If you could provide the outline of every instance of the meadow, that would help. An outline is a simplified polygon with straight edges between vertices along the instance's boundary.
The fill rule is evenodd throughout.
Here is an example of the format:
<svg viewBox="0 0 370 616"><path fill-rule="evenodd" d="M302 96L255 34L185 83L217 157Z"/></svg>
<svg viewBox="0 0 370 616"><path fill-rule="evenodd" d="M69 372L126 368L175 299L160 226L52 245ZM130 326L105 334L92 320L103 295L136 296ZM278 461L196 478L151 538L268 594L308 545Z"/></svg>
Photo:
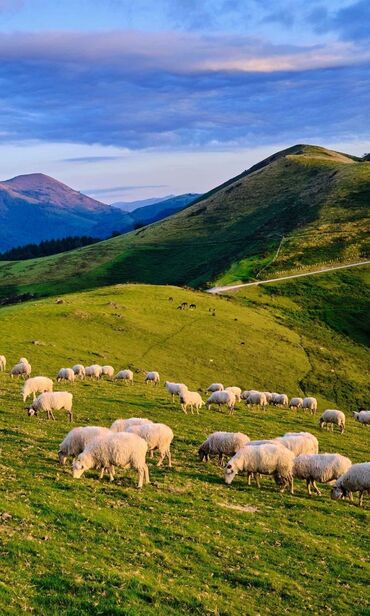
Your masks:
<svg viewBox="0 0 370 616"><path fill-rule="evenodd" d="M309 430L319 439L321 451L337 451L357 462L369 460L369 432L350 417L366 395L366 354L361 326L356 331L354 313L348 310L348 321L334 319L337 296L350 282L334 276L318 285L313 312L302 310L313 291L307 282L261 288L229 299L169 286L122 285L63 296L61 304L54 297L0 308L0 352L6 354L10 367L22 354L30 360L33 373L55 377L60 367L74 364L109 363L117 369L131 367L135 373L134 387L111 381L81 382L54 387L74 392L75 425L109 425L118 417L142 416L166 423L174 430L173 468L158 468L150 461L151 484L138 491L134 472L118 470L116 482L100 481L94 470L78 481L72 479L70 467L60 467L57 462L58 445L70 428L65 412L58 412L56 422L27 417L20 395L21 383L0 372L0 614L17 615L21 613L78 615L85 614L114 615L185 614L220 615L284 613L293 614L369 614L369 499L364 510L346 501L331 501L330 486L323 486L321 497L308 497L304 483L296 481L294 495L278 493L272 480L264 477L261 490L247 486L245 477L237 477L229 488L224 484L222 471L215 462L200 463L196 448L214 430L245 431L251 438L272 437L291 431ZM231 417L224 411L202 409L199 416L184 415L162 387L164 380L185 381L191 389L203 388L217 379L229 385L281 391L291 395L317 395L320 410L339 407L348 415L345 435L319 430L317 416L270 407L264 412L239 404ZM144 386L144 370L159 370L162 382L159 387ZM181 301L197 304L196 310L176 310ZM327 311L322 311L322 297L329 298Z"/></svg>

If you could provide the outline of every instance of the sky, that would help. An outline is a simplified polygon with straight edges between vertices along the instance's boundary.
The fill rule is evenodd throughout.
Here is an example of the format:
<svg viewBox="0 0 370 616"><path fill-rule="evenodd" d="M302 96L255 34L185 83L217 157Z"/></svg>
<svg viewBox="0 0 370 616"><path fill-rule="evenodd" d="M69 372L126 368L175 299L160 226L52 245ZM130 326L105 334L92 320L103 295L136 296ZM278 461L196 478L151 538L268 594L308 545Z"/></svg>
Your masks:
<svg viewBox="0 0 370 616"><path fill-rule="evenodd" d="M6 179L23 173L44 172L106 203L188 192L204 192L276 151L297 143L313 143L359 155L370 150L370 0L151 0L0 0L0 179Z"/></svg>

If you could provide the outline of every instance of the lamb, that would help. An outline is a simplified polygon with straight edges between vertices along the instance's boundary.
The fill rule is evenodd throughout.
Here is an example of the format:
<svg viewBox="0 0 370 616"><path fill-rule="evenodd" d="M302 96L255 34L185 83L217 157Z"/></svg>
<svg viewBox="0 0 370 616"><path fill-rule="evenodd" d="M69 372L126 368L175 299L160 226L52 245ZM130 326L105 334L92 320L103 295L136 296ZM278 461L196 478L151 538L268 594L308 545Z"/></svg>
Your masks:
<svg viewBox="0 0 370 616"><path fill-rule="evenodd" d="M353 500L352 493L355 492L359 492L359 506L363 507L363 496L366 491L370 497L370 462L366 462L364 463L354 464L340 477L339 477L334 486L331 493L331 498L336 499L343 498L349 496Z"/></svg>
<svg viewBox="0 0 370 616"><path fill-rule="evenodd" d="M222 383L213 383L204 391L212 393L218 391L223 391L224 389L224 387Z"/></svg>
<svg viewBox="0 0 370 616"><path fill-rule="evenodd" d="M68 457L77 457L84 450L88 443L89 443L98 436L102 436L111 434L109 428L93 426L88 426L84 427L77 427L72 429L66 436L59 446L58 456L60 465L65 465Z"/></svg>
<svg viewBox="0 0 370 616"><path fill-rule="evenodd" d="M127 381L133 385L133 380L134 376L132 371L129 369L125 369L127 370L122 370L117 373L115 377L115 380L120 380Z"/></svg>
<svg viewBox="0 0 370 616"><path fill-rule="evenodd" d="M24 378L28 377L31 373L31 365L28 363L20 362L13 366L10 372L10 376L13 378L15 376L21 376Z"/></svg>
<svg viewBox="0 0 370 616"><path fill-rule="evenodd" d="M303 404L303 399L299 397L295 397L291 399L289 403L289 408L292 409L298 409L302 408Z"/></svg>
<svg viewBox="0 0 370 616"><path fill-rule="evenodd" d="M56 420L52 411L64 409L68 412L69 420L71 423L73 420L72 404L73 398L72 394L68 392L46 392L39 395L33 402L31 406L27 409L29 416L37 416L39 411L44 411L48 414L46 418Z"/></svg>
<svg viewBox="0 0 370 616"><path fill-rule="evenodd" d="M100 379L100 378L102 374L102 367L99 365L95 364L85 368L85 373L86 377L98 379Z"/></svg>
<svg viewBox="0 0 370 616"><path fill-rule="evenodd" d="M3 371L5 371L6 367L6 357L4 355L0 355L0 372Z"/></svg>
<svg viewBox="0 0 370 616"><path fill-rule="evenodd" d="M370 411L368 410L363 410L361 411L352 413L353 417L359 422L365 426L370 425Z"/></svg>
<svg viewBox="0 0 370 616"><path fill-rule="evenodd" d="M311 414L315 414L317 410L317 399L313 397L305 397L303 400L302 408L304 409L308 409L309 410Z"/></svg>
<svg viewBox="0 0 370 616"><path fill-rule="evenodd" d="M241 400L241 396L242 392L241 388L234 386L230 386L225 388L225 391L231 391L235 396L236 402L240 402Z"/></svg>
<svg viewBox="0 0 370 616"><path fill-rule="evenodd" d="M124 431L129 427L133 425L140 425L146 423L153 423L152 421L146 418L141 418L131 417L133 418L123 419L118 419L114 421L110 427L111 432L119 432Z"/></svg>
<svg viewBox="0 0 370 616"><path fill-rule="evenodd" d="M193 410L195 406L195 408L198 415L199 415L199 409L205 404L198 392L194 392L186 390L181 390L179 397L180 397L181 408L186 415L187 413L187 409L190 405L191 414L193 414Z"/></svg>
<svg viewBox="0 0 370 616"><path fill-rule="evenodd" d="M297 456L301 454L317 454L319 449L319 444L317 438L309 432L305 432L293 433L288 432L281 437L277 437L274 441L284 446L293 452Z"/></svg>
<svg viewBox="0 0 370 616"><path fill-rule="evenodd" d="M286 394L281 394L273 393L272 396L271 403L276 406L287 407L288 405L288 398Z"/></svg>
<svg viewBox="0 0 370 616"><path fill-rule="evenodd" d="M23 402L25 402L29 395L33 393L33 401L36 397L36 393L53 392L53 382L50 378L41 376L36 376L38 377L33 377L26 380L24 385L22 389Z"/></svg>
<svg viewBox="0 0 370 616"><path fill-rule="evenodd" d="M342 411L330 409L324 411L319 420L320 429L324 427L324 425L328 426L331 425L331 429L333 432L334 425L338 425L340 433L344 433L345 425L345 415Z"/></svg>
<svg viewBox="0 0 370 616"><path fill-rule="evenodd" d="M81 364L77 364L73 366L72 369L76 377L80 377L81 380L83 380L85 376L85 367Z"/></svg>
<svg viewBox="0 0 370 616"><path fill-rule="evenodd" d="M145 381L146 385L147 384L150 382L155 384L153 385L155 385L159 384L160 380L160 376L158 372L154 371L149 371L151 372L146 372Z"/></svg>
<svg viewBox="0 0 370 616"><path fill-rule="evenodd" d="M127 432L136 434L146 441L151 457L153 457L153 451L158 449L160 454L159 460L156 466L161 466L165 457L167 456L168 462L168 466L171 467L172 465L170 447L174 437L173 431L166 424L158 423L153 423L145 422L147 423L132 425L125 430Z"/></svg>
<svg viewBox="0 0 370 616"><path fill-rule="evenodd" d="M74 382L75 378L75 374L72 368L61 368L57 376L57 382L60 382L64 380L72 382Z"/></svg>
<svg viewBox="0 0 370 616"><path fill-rule="evenodd" d="M218 460L220 465L222 464L224 455L233 456L242 447L251 441L248 436L240 432L235 433L233 432L214 432L208 436L206 440L199 446L198 453L201 461L209 461L210 456L218 455Z"/></svg>
<svg viewBox="0 0 370 616"><path fill-rule="evenodd" d="M225 468L225 481L229 486L238 472L248 473L248 478L253 474L257 484L260 489L259 474L273 475L276 483L280 486L280 491L283 492L288 484L293 495L293 470L294 454L286 448L273 442L254 446L244 446L230 459Z"/></svg>
<svg viewBox="0 0 370 616"><path fill-rule="evenodd" d="M213 392L206 402L208 409L210 410L212 404L217 404L219 407L223 405L227 406L231 415L234 411L235 401L235 396L233 392L221 390L216 390L218 391Z"/></svg>
<svg viewBox="0 0 370 616"><path fill-rule="evenodd" d="M101 476L102 478L105 468L109 470L110 481L114 481L114 467L133 468L137 470L138 474L138 488L142 488L144 481L149 484L149 472L146 462L147 444L145 440L135 434L126 432L121 432L105 436L101 436L96 438L88 444L84 450L73 463L73 478L80 478L85 471L94 468L102 469Z"/></svg>
<svg viewBox="0 0 370 616"><path fill-rule="evenodd" d="M114 369L112 366L108 365L104 365L103 367L102 365L102 376L108 376L109 378L113 378L114 374Z"/></svg>
<svg viewBox="0 0 370 616"><path fill-rule="evenodd" d="M245 403L249 406L254 405L258 406L262 408L267 406L267 400L265 394L262 392L252 392L248 397Z"/></svg>
<svg viewBox="0 0 370 616"><path fill-rule="evenodd" d="M171 395L172 397L172 402L174 402L175 395L179 395L183 391L187 391L188 389L186 385L181 383L177 383L166 381L165 380L164 386Z"/></svg>
<svg viewBox="0 0 370 616"><path fill-rule="evenodd" d="M308 495L311 495L311 486L319 496L321 493L316 484L316 481L323 483L327 483L337 479L341 476L351 467L352 463L350 459L339 454L331 454L326 453L322 454L302 454L297 456L294 461L293 470L293 474L295 478L306 479Z"/></svg>

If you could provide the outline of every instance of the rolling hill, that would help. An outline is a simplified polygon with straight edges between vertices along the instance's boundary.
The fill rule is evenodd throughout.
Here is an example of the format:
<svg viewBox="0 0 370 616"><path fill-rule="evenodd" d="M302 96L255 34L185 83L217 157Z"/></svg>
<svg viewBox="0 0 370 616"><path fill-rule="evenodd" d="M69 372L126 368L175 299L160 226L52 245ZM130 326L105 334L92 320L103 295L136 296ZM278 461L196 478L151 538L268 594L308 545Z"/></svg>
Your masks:
<svg viewBox="0 0 370 616"><path fill-rule="evenodd" d="M119 237L69 253L23 263L3 263L0 267L0 295L7 296L26 292L40 294L58 293L126 281L203 286L217 281L222 283L248 280L257 276L268 277L272 273L295 271L301 268L311 268L323 263L355 261L367 255L367 236L370 195L370 162L312 145L297 145L272 156L204 195L180 212L167 219Z"/></svg>
<svg viewBox="0 0 370 616"><path fill-rule="evenodd" d="M179 195L140 207L130 212L135 224L141 224L146 225L168 217L190 205L193 202L201 196L199 194L187 193L188 194Z"/></svg>

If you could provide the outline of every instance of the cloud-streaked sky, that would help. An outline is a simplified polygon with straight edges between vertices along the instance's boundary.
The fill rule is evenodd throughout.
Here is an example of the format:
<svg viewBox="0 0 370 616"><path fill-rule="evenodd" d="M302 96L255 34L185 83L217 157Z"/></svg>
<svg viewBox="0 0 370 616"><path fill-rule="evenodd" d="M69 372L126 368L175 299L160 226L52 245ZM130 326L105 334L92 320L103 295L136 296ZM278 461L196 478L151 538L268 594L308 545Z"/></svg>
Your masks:
<svg viewBox="0 0 370 616"><path fill-rule="evenodd" d="M370 2L364 0L171 0L25 0L0 0L0 150L3 179L21 173L43 171L106 202L185 192L201 192L221 182L278 149L300 142L317 143L359 154L369 150L370 125L367 112L370 107Z"/></svg>

